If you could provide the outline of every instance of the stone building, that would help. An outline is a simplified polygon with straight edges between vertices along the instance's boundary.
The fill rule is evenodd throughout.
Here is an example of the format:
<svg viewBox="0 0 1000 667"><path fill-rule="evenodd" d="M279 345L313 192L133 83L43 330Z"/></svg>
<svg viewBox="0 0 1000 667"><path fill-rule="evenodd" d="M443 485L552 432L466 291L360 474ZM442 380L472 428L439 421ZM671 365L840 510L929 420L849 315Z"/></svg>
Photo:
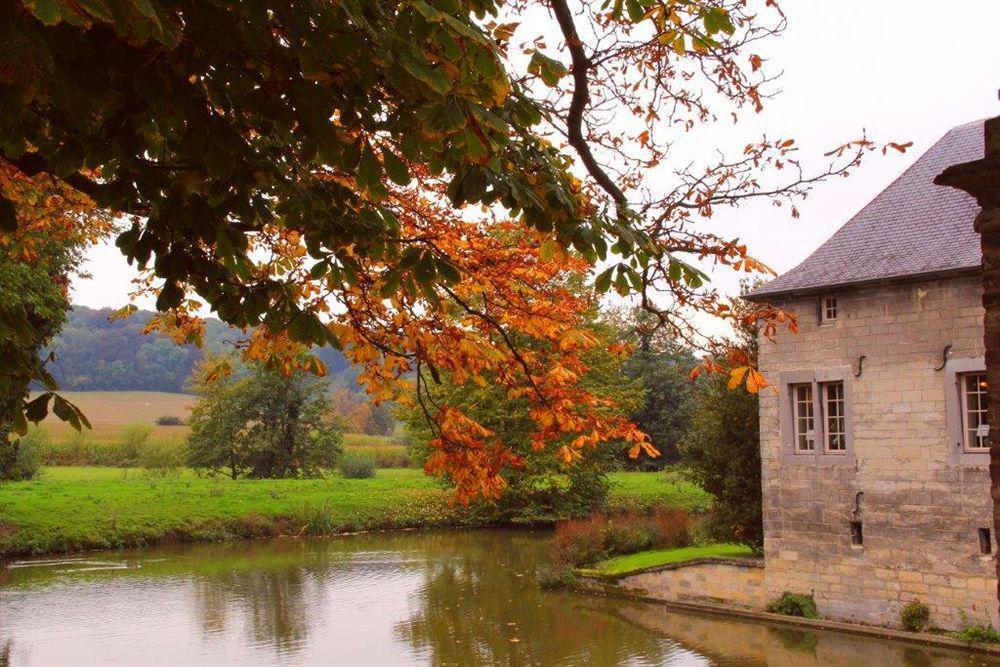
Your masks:
<svg viewBox="0 0 1000 667"><path fill-rule="evenodd" d="M972 226L979 206L964 192L932 184L935 176L950 165L983 157L983 123L977 122L953 129L800 265L756 291L751 297L798 313L799 333L780 332L776 342L760 341L760 368L778 390L761 394L761 434L765 545L765 595L771 599L784 591L812 593L824 617L898 626L900 609L915 599L930 605L933 624L944 628L998 621L992 510L989 487L979 239Z"/></svg>

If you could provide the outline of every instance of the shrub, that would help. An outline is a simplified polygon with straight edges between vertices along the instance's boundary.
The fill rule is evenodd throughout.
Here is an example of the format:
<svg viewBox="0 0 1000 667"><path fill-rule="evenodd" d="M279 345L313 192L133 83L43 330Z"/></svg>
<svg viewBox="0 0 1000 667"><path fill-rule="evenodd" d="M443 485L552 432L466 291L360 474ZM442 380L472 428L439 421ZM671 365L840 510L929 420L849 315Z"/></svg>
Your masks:
<svg viewBox="0 0 1000 667"><path fill-rule="evenodd" d="M108 454L112 458L111 464L121 466L133 466L138 464L143 450L147 447L152 430L151 425L140 423L130 423L123 428L116 441L109 449Z"/></svg>
<svg viewBox="0 0 1000 667"><path fill-rule="evenodd" d="M953 633L954 637L960 640L971 643L1000 643L1000 634L996 629L989 625L980 625L971 625L959 632Z"/></svg>
<svg viewBox="0 0 1000 667"><path fill-rule="evenodd" d="M901 624L907 630L914 632L918 632L922 630L927 626L930 616L930 610L928 606L918 601L912 601L905 606L901 611Z"/></svg>
<svg viewBox="0 0 1000 667"><path fill-rule="evenodd" d="M971 643L1000 643L1000 633L988 622L981 624L971 623L965 610L961 609L959 611L965 629L951 635L960 640Z"/></svg>
<svg viewBox="0 0 1000 667"><path fill-rule="evenodd" d="M577 586L577 581L572 568L564 566L543 566L536 571L536 579L540 588L545 590L568 589L575 589Z"/></svg>
<svg viewBox="0 0 1000 667"><path fill-rule="evenodd" d="M165 415L157 418L154 422L158 425L165 426L180 426L184 424L184 422L180 417L173 415Z"/></svg>
<svg viewBox="0 0 1000 667"><path fill-rule="evenodd" d="M375 475L375 466L373 462L370 458L353 454L347 454L341 457L338 467L342 477L349 479L362 479L373 478Z"/></svg>
<svg viewBox="0 0 1000 667"><path fill-rule="evenodd" d="M149 442L144 446L139 458L139 464L145 471L147 475L163 477L176 476L183 464L183 451L177 442L163 440L154 440Z"/></svg>
<svg viewBox="0 0 1000 667"><path fill-rule="evenodd" d="M596 514L588 518L561 522L556 527L554 539L550 547L550 556L557 565L564 566L578 566L592 564L602 559L605 555L604 542L604 531L607 520L605 516L600 514Z"/></svg>
<svg viewBox="0 0 1000 667"><path fill-rule="evenodd" d="M195 372L196 380L191 388L202 397L192 409L186 452L187 465L211 472L227 471L231 477L272 478L321 477L324 471L333 467L341 452L341 427L329 401L326 384L303 370L296 370L288 376L262 365L252 365L245 376L220 377L213 372L219 360L208 358Z"/></svg>
<svg viewBox="0 0 1000 667"><path fill-rule="evenodd" d="M732 390L728 388L729 375L714 374L701 381L695 393L690 426L681 443L681 460L689 469L693 479L716 498L707 527L714 541L738 542L760 550L763 544L762 499L758 395L742 390ZM756 329L751 325L737 328L738 341L750 360L757 360ZM752 312L752 304L738 299L733 305L735 314L742 316Z"/></svg>
<svg viewBox="0 0 1000 667"><path fill-rule="evenodd" d="M768 612L797 617L816 619L820 617L814 599L812 595L798 594L786 591L778 598L770 602L766 608Z"/></svg>
<svg viewBox="0 0 1000 667"><path fill-rule="evenodd" d="M296 511L294 518L301 525L301 529L304 534L316 536L327 535L337 532L339 527L334 519L331 505L325 501L318 504L305 504Z"/></svg>
<svg viewBox="0 0 1000 667"><path fill-rule="evenodd" d="M568 520L557 524L553 541L550 547L550 556L555 563L562 566L580 566L589 565L613 556L634 553L650 549L682 547L690 544L689 517L684 511L673 509L658 509L648 513L630 512L609 515L598 513L584 519Z"/></svg>
<svg viewBox="0 0 1000 667"><path fill-rule="evenodd" d="M46 433L34 427L26 435L6 444L0 448L0 479L13 481L30 480L37 476L41 466L41 454L47 439Z"/></svg>

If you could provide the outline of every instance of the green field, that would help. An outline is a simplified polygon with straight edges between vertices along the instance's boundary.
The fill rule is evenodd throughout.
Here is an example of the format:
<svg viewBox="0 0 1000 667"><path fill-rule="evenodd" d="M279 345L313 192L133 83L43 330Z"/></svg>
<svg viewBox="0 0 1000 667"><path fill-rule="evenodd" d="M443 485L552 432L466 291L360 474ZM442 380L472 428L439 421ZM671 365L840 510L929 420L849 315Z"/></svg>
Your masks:
<svg viewBox="0 0 1000 667"><path fill-rule="evenodd" d="M92 428L78 433L66 423L50 416L35 428L43 433L42 462L47 465L68 466L130 466L138 463L134 447L122 447L120 441L127 426L140 423L150 430L149 441L180 450L183 446L189 429L186 425L164 426L154 423L161 416L174 416L186 421L197 398L193 395L158 392L128 391L95 391L91 392L60 392L64 397L78 406L90 420ZM405 445L392 437L357 433L345 433L343 443L346 452L371 458L378 468L409 467L410 461Z"/></svg>
<svg viewBox="0 0 1000 667"><path fill-rule="evenodd" d="M44 469L41 479L0 485L0 555L35 554L86 549L131 547L170 541L202 541L296 534L326 534L369 529L466 525L462 509L449 505L449 492L419 470L403 469L380 470L374 479L356 480L332 476L325 479L237 480L199 477L188 471L175 478L150 479L137 469L58 467ZM657 505L677 506L700 512L709 506L711 497L690 482L667 482L662 475L651 473L616 473L612 475L612 507L642 508Z"/></svg>

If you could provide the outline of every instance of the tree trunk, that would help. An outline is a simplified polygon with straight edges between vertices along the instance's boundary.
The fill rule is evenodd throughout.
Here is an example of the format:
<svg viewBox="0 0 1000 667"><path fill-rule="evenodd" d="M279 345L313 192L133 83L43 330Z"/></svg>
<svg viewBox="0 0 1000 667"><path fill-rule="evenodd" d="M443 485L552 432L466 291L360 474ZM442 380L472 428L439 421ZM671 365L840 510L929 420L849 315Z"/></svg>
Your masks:
<svg viewBox="0 0 1000 667"><path fill-rule="evenodd" d="M993 503L993 535L1000 539L1000 208L983 208L976 222L976 229L980 232L983 258L983 270L984 340L989 402L988 407L990 462L991 495ZM998 608L1000 608L1000 559L996 560L998 583Z"/></svg>
<svg viewBox="0 0 1000 667"><path fill-rule="evenodd" d="M984 342L987 383L989 432L987 436L990 450L990 486L993 509L993 539L1000 538L1000 116L984 121L984 159L950 166L935 178L935 183L961 189L974 196L982 209L975 221L975 229L980 235L982 259L982 274L984 317ZM1000 559L996 560L998 614L1000 614Z"/></svg>

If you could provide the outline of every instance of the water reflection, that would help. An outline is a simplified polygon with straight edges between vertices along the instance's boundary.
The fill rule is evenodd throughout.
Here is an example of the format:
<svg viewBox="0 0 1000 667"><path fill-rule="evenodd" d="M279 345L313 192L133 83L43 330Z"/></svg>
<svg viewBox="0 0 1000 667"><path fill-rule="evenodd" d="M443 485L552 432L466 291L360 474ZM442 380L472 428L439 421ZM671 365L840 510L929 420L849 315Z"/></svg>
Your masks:
<svg viewBox="0 0 1000 667"><path fill-rule="evenodd" d="M532 571L544 552L546 536L532 532L462 532L381 534L322 540L292 540L192 546L14 564L0 568L0 666L35 664L217 664L221 663L393 665L400 664L470 665L881 665L944 666L988 663L983 657L886 641L665 610L660 606L537 590Z"/></svg>

